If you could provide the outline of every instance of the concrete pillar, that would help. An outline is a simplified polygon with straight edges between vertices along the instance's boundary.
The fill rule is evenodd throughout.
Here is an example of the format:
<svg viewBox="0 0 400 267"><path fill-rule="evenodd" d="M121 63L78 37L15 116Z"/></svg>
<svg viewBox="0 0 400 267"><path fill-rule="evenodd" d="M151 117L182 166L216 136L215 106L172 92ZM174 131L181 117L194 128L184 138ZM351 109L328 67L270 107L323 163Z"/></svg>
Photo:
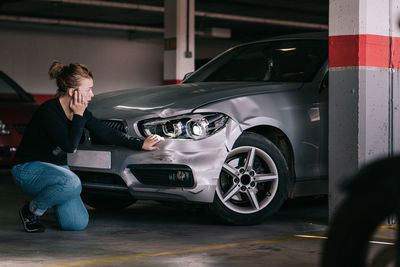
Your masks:
<svg viewBox="0 0 400 267"><path fill-rule="evenodd" d="M194 18L195 4L194 0L165 0L164 3L165 10L164 15L164 29L165 27L164 39L165 43L164 48L164 84L173 84L180 83L186 73L194 71L194 39L195 35L194 28Z"/></svg>
<svg viewBox="0 0 400 267"><path fill-rule="evenodd" d="M389 0L330 0L329 13L329 195L329 213L331 217L343 198L343 194L340 189L340 184L352 174L365 164L377 159L390 156L400 150L399 75L400 57L399 24L400 16L399 1Z"/></svg>

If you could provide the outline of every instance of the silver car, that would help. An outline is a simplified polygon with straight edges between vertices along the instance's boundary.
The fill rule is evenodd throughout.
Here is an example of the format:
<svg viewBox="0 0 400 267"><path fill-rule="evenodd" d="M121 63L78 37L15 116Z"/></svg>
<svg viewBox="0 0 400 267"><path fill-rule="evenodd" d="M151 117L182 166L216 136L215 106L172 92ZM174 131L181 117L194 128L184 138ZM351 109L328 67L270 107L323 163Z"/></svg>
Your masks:
<svg viewBox="0 0 400 267"><path fill-rule="evenodd" d="M163 200L208 203L216 216L226 223L245 225L259 223L279 209L286 199L301 196L327 193L327 150L328 34L306 34L271 38L267 40L239 45L223 53L184 79L183 84L111 92L96 96L88 108L109 126L124 132L130 136L143 138L151 134L158 134L166 138L159 146L159 151L134 151L126 148L108 145L105 140L98 140L95 135L90 136L86 133L77 152L69 155L69 164L82 180L84 202L96 208L122 208L131 204L137 199Z"/></svg>

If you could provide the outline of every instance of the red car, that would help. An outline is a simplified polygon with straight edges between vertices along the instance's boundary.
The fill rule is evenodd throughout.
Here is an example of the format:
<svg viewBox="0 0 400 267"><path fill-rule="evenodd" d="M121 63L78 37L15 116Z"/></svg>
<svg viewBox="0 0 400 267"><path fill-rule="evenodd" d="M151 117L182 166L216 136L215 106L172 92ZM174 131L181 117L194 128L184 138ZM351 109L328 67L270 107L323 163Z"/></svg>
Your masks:
<svg viewBox="0 0 400 267"><path fill-rule="evenodd" d="M32 116L36 109L38 108L39 104L35 102L32 96L26 92L14 81L0 70L0 167L10 167L12 163L16 149L21 141L24 131Z"/></svg>

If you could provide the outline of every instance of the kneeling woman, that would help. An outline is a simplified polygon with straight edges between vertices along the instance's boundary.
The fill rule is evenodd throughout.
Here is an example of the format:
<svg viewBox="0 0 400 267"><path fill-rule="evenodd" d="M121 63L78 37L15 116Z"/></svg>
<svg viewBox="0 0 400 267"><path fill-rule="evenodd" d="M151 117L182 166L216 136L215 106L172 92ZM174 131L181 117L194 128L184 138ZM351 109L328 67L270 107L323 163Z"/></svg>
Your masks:
<svg viewBox="0 0 400 267"><path fill-rule="evenodd" d="M80 194L82 189L80 180L69 168L67 164L67 154L75 151L85 128L98 137L110 143L138 150L159 150L155 144L163 139L155 134L144 140L133 138L106 126L92 115L86 108L93 95L93 75L85 65L77 64L64 65L58 62L54 62L49 71L50 79L56 79L57 89L56 98L49 100L42 104L34 115L25 132L24 136L15 156L15 164L11 170L16 184L27 194L34 196L33 200L23 206L19 212L24 227L27 232L43 232L45 229L38 218L43 215L48 208L54 207L61 228L65 230L82 230L86 228L89 218L88 213L81 199Z"/></svg>

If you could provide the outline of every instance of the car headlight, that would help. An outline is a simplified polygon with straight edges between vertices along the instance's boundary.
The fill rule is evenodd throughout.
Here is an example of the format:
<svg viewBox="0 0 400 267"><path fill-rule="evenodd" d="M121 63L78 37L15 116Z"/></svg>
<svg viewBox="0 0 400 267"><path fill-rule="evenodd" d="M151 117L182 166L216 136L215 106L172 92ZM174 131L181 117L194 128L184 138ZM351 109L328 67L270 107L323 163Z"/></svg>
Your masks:
<svg viewBox="0 0 400 267"><path fill-rule="evenodd" d="M228 119L228 116L218 113L219 114L212 113L214 114L193 114L163 119L154 119L141 122L139 128L146 137L152 134L156 134L166 138L181 139L193 139L197 140L205 138L212 135L222 129L225 125Z"/></svg>
<svg viewBox="0 0 400 267"><path fill-rule="evenodd" d="M2 123L4 122L0 120L0 135L9 135L10 133L9 129L8 128L5 123Z"/></svg>

